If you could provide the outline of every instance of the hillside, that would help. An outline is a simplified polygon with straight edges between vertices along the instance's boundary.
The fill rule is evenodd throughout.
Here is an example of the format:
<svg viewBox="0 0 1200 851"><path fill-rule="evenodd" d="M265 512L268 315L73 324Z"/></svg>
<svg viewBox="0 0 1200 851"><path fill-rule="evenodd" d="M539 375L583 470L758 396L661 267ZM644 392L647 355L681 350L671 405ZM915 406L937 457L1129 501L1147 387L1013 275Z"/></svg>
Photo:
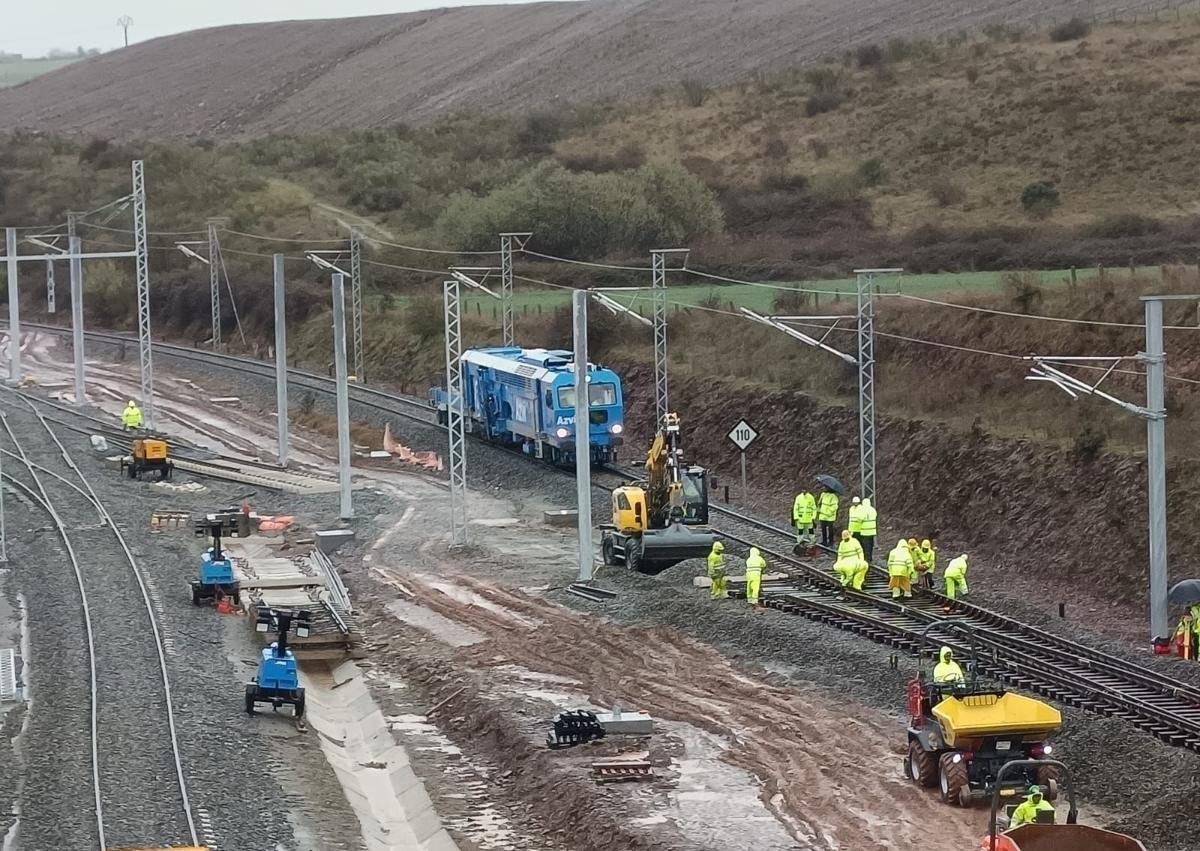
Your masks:
<svg viewBox="0 0 1200 851"><path fill-rule="evenodd" d="M900 36L944 34L978 29L990 23L1045 26L1074 14L1096 15L1168 7L1166 0L1131 3L1127 0L973 0L806 0L592 0L446 9L378 17L222 27L153 40L80 63L0 93L0 129L21 128L119 138L243 138L271 132L300 132L333 127L379 127L424 121L456 109L525 110L559 102L629 97L689 78L711 84L728 82L753 72L790 68L858 45Z"/></svg>

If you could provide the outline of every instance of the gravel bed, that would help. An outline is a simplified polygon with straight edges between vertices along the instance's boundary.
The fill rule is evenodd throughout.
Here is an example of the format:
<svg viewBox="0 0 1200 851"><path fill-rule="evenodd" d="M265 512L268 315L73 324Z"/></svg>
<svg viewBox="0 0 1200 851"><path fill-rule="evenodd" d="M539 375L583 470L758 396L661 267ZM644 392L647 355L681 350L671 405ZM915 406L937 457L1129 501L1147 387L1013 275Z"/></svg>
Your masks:
<svg viewBox="0 0 1200 851"><path fill-rule="evenodd" d="M209 493L187 494L129 482L93 455L84 436L64 431L63 441L117 522L144 573L166 643L181 754L200 842L221 847L288 851L362 848L358 826L336 779L311 739L301 739L289 721L268 715L249 719L244 712L240 681L252 675L258 646L243 620L223 619L210 608L192 607L188 589L202 543L188 532L149 535L148 518L153 509L168 508L199 512L249 499L262 511L295 513L307 519L336 517L336 499L287 497L246 486L207 482ZM43 513L17 507L10 515L10 545L19 568L12 575L28 599L31 631L33 711L30 716L20 849L95 846L91 801L86 653L76 585L62 546ZM105 780L107 840L111 846L189 841L163 725L165 716L158 665L141 596L110 530L82 530L65 514L87 572L101 688L101 766ZM32 459L65 476L69 472L33 417L8 414ZM85 503L62 484L50 493L64 508ZM83 524L94 523L95 511L78 517Z"/></svg>

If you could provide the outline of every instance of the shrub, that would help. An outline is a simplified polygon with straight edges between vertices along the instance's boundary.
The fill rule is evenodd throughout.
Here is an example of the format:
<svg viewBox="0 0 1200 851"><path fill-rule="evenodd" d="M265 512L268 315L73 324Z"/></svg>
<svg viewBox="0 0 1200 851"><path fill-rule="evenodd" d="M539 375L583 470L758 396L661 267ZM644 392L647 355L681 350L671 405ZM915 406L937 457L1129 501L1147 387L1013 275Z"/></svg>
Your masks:
<svg viewBox="0 0 1200 851"><path fill-rule="evenodd" d="M1033 273L1010 272L1003 277L1003 285L1005 294L1017 311L1026 314L1030 314L1040 307L1044 300L1040 277Z"/></svg>
<svg viewBox="0 0 1200 851"><path fill-rule="evenodd" d="M104 153L109 149L110 145L109 140L98 137L94 137L81 149L78 158L80 163L93 163Z"/></svg>
<svg viewBox="0 0 1200 851"><path fill-rule="evenodd" d="M884 50L877 44L860 45L855 52L856 62L860 68L870 68L882 66L885 60Z"/></svg>
<svg viewBox="0 0 1200 851"><path fill-rule="evenodd" d="M410 334L422 340L433 340L443 336L445 327L445 310L443 299L433 295L424 295L411 298L404 313L404 323Z"/></svg>
<svg viewBox="0 0 1200 851"><path fill-rule="evenodd" d="M790 149L786 141L776 136L768 140L764 148L764 154L768 159L775 160L782 160L787 158Z"/></svg>
<svg viewBox="0 0 1200 851"><path fill-rule="evenodd" d="M1115 239L1129 237L1141 237L1163 231L1163 223L1153 218L1133 213L1118 213L1103 218L1084 227L1082 231L1085 236L1103 239Z"/></svg>
<svg viewBox="0 0 1200 851"><path fill-rule="evenodd" d="M1074 443L1074 451L1077 457L1084 461L1089 462L1095 460L1105 448L1107 437L1105 433L1091 426L1088 426L1076 436Z"/></svg>
<svg viewBox="0 0 1200 851"><path fill-rule="evenodd" d="M559 159L570 171L581 172L588 171L598 173L635 169L645 164L645 152L636 142L629 142L613 153L581 153L560 155Z"/></svg>
<svg viewBox="0 0 1200 851"><path fill-rule="evenodd" d="M796 315L801 314L810 306L811 296L808 292L797 289L782 289L777 291L773 301L772 308L774 315Z"/></svg>
<svg viewBox="0 0 1200 851"><path fill-rule="evenodd" d="M828 143L823 140L816 138L810 138L808 144L810 149L817 160L825 159L830 154L830 147Z"/></svg>
<svg viewBox="0 0 1200 851"><path fill-rule="evenodd" d="M832 92L841 90L843 86L843 74L840 68L832 66L821 66L807 70L803 76L807 83L814 88L816 92Z"/></svg>
<svg viewBox="0 0 1200 851"><path fill-rule="evenodd" d="M983 28L984 35L989 39L996 42L1020 42L1024 37L1024 31L1016 26L1002 23L992 23Z"/></svg>
<svg viewBox="0 0 1200 851"><path fill-rule="evenodd" d="M695 79L686 79L681 82L681 86L683 93L685 102L690 106L694 108L702 106L706 101L710 93L709 89L701 82Z"/></svg>
<svg viewBox="0 0 1200 851"><path fill-rule="evenodd" d="M805 105L806 116L811 117L835 110L844 103L846 96L840 89L830 91L818 91L808 98Z"/></svg>
<svg viewBox="0 0 1200 851"><path fill-rule="evenodd" d="M520 155L538 154L547 152L553 143L559 140L564 132L566 123L560 115L549 110L539 110L525 116L515 135L515 151Z"/></svg>
<svg viewBox="0 0 1200 851"><path fill-rule="evenodd" d="M1039 181L1028 184L1021 193L1021 203L1023 207L1033 218L1046 218L1060 202L1060 195L1054 183L1047 181Z"/></svg>
<svg viewBox="0 0 1200 851"><path fill-rule="evenodd" d="M980 74L980 69L974 65L970 65L965 71L966 78L969 84L973 85L978 81Z"/></svg>
<svg viewBox="0 0 1200 851"><path fill-rule="evenodd" d="M963 187L948 177L940 176L933 180L928 190L931 197L939 207L947 207L963 203L968 195Z"/></svg>
<svg viewBox="0 0 1200 851"><path fill-rule="evenodd" d="M861 163L857 170L858 176L864 186L869 187L874 187L879 185L885 181L886 177L886 170L881 160L877 158L872 158Z"/></svg>
<svg viewBox="0 0 1200 851"><path fill-rule="evenodd" d="M1080 17L1074 17L1053 27L1050 31L1050 39L1054 42L1063 42L1076 40L1086 37L1090 32L1091 26L1086 20Z"/></svg>

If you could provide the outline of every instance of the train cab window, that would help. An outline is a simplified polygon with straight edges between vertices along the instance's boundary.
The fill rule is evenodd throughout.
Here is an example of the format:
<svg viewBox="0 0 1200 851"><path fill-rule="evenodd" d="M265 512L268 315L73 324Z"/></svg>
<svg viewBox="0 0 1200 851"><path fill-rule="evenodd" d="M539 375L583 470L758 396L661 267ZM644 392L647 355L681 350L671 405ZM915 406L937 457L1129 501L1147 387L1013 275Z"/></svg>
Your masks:
<svg viewBox="0 0 1200 851"><path fill-rule="evenodd" d="M617 394L616 387L613 383L589 384L589 401L591 407L598 407L613 406L617 404ZM575 407L575 390L573 386L559 388L559 407L569 409Z"/></svg>

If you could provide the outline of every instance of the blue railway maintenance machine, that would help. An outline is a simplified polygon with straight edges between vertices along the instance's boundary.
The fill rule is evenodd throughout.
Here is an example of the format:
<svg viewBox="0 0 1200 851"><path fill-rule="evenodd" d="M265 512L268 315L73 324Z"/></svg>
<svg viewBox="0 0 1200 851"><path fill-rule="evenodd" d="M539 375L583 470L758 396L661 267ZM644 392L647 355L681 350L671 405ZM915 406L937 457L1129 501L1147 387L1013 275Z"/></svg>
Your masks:
<svg viewBox="0 0 1200 851"><path fill-rule="evenodd" d="M211 537L213 546L203 553L200 560L198 580L191 583L192 603L196 605L230 596L236 604L240 602L240 588L235 576L232 561L221 548L222 537L236 536L245 537L250 534L250 518L246 512L231 508L208 514L194 523L194 532L197 537Z"/></svg>
<svg viewBox="0 0 1200 851"><path fill-rule="evenodd" d="M287 645L288 634L294 629L299 638L309 637L312 617L308 611L284 609L262 608L257 612L256 631L264 634L276 629L278 639L262 650L257 676L245 686L245 709L248 714L255 714L258 704L270 704L274 710L290 704L296 719L303 717L305 706L305 689L299 685L298 665L294 655Z"/></svg>
<svg viewBox="0 0 1200 851"><path fill-rule="evenodd" d="M465 429L493 442L520 448L525 454L563 467L575 464L575 363L571 351L497 347L472 349L462 354ZM590 411L589 424L592 463L598 465L615 462L624 430L624 406L621 380L613 370L588 363ZM439 411L439 422L446 422L448 395L444 388L433 388L429 403Z"/></svg>

